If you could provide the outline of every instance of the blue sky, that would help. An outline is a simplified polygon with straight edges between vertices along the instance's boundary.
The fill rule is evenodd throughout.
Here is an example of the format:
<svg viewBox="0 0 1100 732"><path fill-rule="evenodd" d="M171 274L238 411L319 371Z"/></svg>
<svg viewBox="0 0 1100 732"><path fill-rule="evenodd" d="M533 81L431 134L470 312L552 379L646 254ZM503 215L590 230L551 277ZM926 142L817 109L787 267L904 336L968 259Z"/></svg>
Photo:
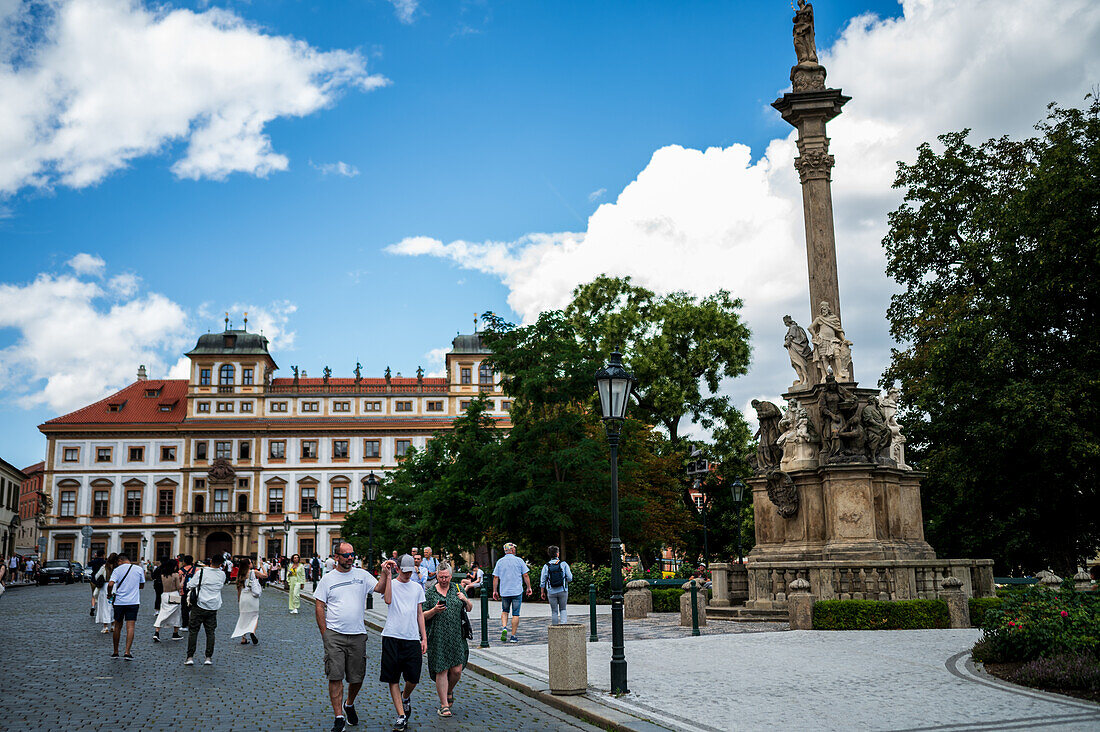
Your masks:
<svg viewBox="0 0 1100 732"><path fill-rule="evenodd" d="M173 8L195 11L173 42L150 51L166 68L149 96L128 92L126 60L102 62L110 78L93 98L107 106L121 100L134 113L90 121L75 143L35 139L47 153L27 163L24 144L6 147L0 114L0 237L3 259L0 323L0 456L22 466L42 458L44 442L35 425L125 382L144 358L164 375L198 334L221 326L221 311L249 309L271 329L280 366L349 374L358 359L368 374L440 368L429 354L472 327L472 313L493 309L519 321L559 301L574 283L554 279L556 290L522 300L519 290L538 293L542 263L530 264L532 233L586 232L594 248L597 207L606 220L628 206L619 196L633 183L644 204L645 171L671 176L671 189L708 186L709 148L749 147L750 157L735 164L735 175L791 168L781 157L790 129L768 105L784 89L793 59L789 5L782 2L457 2L360 0L316 3L287 0L157 5L121 0L63 0L59 10L109 7L102 22L166 31ZM889 165L931 135L965 124L990 133L1022 131L1041 117L1044 102L1089 91L1065 70L1085 61L1099 25L1086 2L1050 33L1072 35L1062 56L1020 83L1030 88L1023 102L1003 90L993 99L1018 110L1006 118L984 105L933 113L916 97L912 127L874 109L874 58L897 44L943 43L934 15L972 12L946 1L913 0L903 9L897 2L817 2L817 38L833 85L866 87L864 113L853 112L849 139L869 140L888 122L905 131L884 154ZM283 94L292 76L275 63L259 72L244 65L232 96L203 100L210 83L187 85L172 73L172 44L203 54L210 17L229 40L292 37L329 61L281 105L301 104L302 93L323 88L327 102L280 114L262 96ZM32 88L30 70L52 68L71 84L86 83L66 56L65 33L50 41L56 19L32 3L2 0L0 53L15 63L6 72ZM209 116L250 114L254 103L259 134L271 143L261 162L179 169ZM847 226L873 250L886 211L896 204L880 169L871 193L859 187L867 177L852 169ZM853 297L852 323L866 323L878 370L889 346L882 323L890 285L878 283ZM56 334L72 353L59 358L57 343L40 343L69 312L91 324L77 337ZM77 181L62 174L66 157L108 159L106 168ZM472 254L453 248L455 242L494 243L529 264L492 265L493 247ZM203 111L173 128L163 121L183 96ZM759 394L777 394L789 383L772 375L773 384L732 391L739 403ZM101 153L121 130L142 138L144 148ZM40 117L55 128L74 113L96 114L59 103ZM157 339L140 326L145 306L169 336ZM416 237L438 243L431 253L391 247ZM805 265L791 256L792 289L805 288ZM775 171L768 180L770 194L796 196ZM274 61L303 64L300 51L272 50ZM794 243L802 234L798 205L787 211ZM660 149L668 160L699 150L690 163L658 165ZM82 285L97 289L77 300L57 291ZM638 280L662 290L659 275L629 270ZM743 275L734 260L728 282L736 295ZM1028 65L1030 56L1016 51L1006 63ZM778 321L786 295L779 295L769 317ZM68 264L79 252L93 255L82 267ZM751 190L728 207L752 206ZM700 292L722 285L720 279L704 278ZM11 314L33 298L34 312ZM849 272L865 266L857 249ZM865 264L882 279L880 259ZM81 384L65 397L65 379ZM118 338L142 342L105 347ZM851 24L862 13L878 20ZM548 247L569 247L559 236ZM671 279L665 290L687 286Z"/></svg>

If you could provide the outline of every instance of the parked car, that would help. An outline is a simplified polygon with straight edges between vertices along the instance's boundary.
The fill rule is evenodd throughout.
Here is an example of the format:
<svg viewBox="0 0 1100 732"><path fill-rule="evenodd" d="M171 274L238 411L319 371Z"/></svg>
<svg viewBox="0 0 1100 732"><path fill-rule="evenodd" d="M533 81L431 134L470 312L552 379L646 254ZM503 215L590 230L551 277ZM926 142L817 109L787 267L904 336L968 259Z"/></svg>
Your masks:
<svg viewBox="0 0 1100 732"><path fill-rule="evenodd" d="M74 570L74 563L69 560L47 560L38 571L37 582L40 586L53 582L63 582L66 584L71 584L77 580L76 574Z"/></svg>
<svg viewBox="0 0 1100 732"><path fill-rule="evenodd" d="M82 572L83 582L91 582L93 579L93 574L91 566L85 566Z"/></svg>
<svg viewBox="0 0 1100 732"><path fill-rule="evenodd" d="M86 569L78 562L72 562L73 570L75 577L78 582L87 582Z"/></svg>

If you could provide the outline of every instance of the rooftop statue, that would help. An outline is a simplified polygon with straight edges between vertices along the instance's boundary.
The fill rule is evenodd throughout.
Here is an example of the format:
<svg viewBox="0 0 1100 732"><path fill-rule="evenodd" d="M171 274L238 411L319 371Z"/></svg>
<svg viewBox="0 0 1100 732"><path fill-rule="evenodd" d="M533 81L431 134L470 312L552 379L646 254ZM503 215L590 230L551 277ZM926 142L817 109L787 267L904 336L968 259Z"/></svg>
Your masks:
<svg viewBox="0 0 1100 732"><path fill-rule="evenodd" d="M798 6L793 21L794 25L793 34L794 42L798 63L818 63L815 39L814 14L812 4L802 0L798 0Z"/></svg>

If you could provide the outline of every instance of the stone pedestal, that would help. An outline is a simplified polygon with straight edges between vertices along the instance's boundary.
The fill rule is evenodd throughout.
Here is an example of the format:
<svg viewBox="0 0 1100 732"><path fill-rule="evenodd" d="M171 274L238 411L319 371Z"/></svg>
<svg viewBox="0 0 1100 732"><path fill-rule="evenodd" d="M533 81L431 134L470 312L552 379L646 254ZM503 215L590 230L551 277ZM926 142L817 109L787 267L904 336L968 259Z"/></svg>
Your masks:
<svg viewBox="0 0 1100 732"><path fill-rule="evenodd" d="M963 582L958 578L953 576L945 578L941 583L942 589L941 597L947 603L950 621L950 628L955 629L961 629L970 628L968 600L962 589Z"/></svg>
<svg viewBox="0 0 1100 732"><path fill-rule="evenodd" d="M813 605L815 598L810 593L811 585L806 579L797 579L789 584L788 599L788 607L789 625L791 630L813 630Z"/></svg>
<svg viewBox="0 0 1100 732"><path fill-rule="evenodd" d="M691 580L682 586L684 593L680 598L680 627L693 627L692 616L691 593L691 584L697 580ZM707 591L702 582L697 583L697 618L699 627L703 627L707 625L706 616L707 596Z"/></svg>
<svg viewBox="0 0 1100 732"><path fill-rule="evenodd" d="M548 626L548 659L549 685L551 693L555 695L573 695L584 694L587 689L587 664L586 625L569 623Z"/></svg>
<svg viewBox="0 0 1100 732"><path fill-rule="evenodd" d="M1074 587L1077 592L1086 592L1091 590L1091 577L1088 572L1080 568L1078 572L1074 577Z"/></svg>
<svg viewBox="0 0 1100 732"><path fill-rule="evenodd" d="M713 595L708 604L715 607L727 607L731 604L729 596L729 576L730 565L725 563L711 563L707 566L711 574Z"/></svg>
<svg viewBox="0 0 1100 732"><path fill-rule="evenodd" d="M652 596L649 582L645 580L634 580L627 583L624 599L624 619L640 619L645 618L653 611Z"/></svg>

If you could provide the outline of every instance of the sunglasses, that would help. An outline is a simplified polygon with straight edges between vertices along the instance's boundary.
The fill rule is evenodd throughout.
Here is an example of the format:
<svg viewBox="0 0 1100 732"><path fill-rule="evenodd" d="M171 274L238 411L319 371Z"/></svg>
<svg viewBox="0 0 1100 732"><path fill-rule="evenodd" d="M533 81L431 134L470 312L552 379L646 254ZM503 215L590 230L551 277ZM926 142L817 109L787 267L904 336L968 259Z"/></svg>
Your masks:
<svg viewBox="0 0 1100 732"><path fill-rule="evenodd" d="M337 556L340 556L346 558L353 558L356 556L354 552L350 552L352 553L337 553L336 557Z"/></svg>

